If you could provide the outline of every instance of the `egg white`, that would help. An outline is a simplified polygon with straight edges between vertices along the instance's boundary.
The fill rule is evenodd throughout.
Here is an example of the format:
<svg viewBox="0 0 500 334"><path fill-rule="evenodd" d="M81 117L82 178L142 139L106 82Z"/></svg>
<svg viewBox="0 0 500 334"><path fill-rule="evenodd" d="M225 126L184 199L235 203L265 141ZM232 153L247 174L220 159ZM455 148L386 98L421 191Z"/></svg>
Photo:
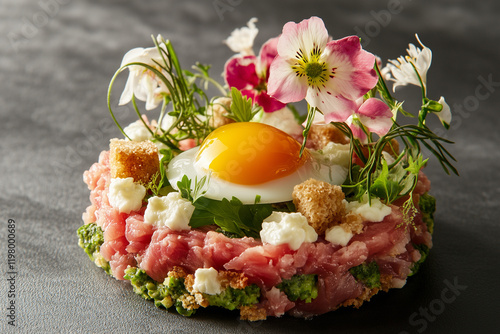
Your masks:
<svg viewBox="0 0 500 334"><path fill-rule="evenodd" d="M256 185L243 185L229 182L213 176L213 174L210 178L207 190L204 196L211 199L220 200L224 198L231 199L233 196L239 199L243 204L251 204L255 203L256 196L260 196L260 203L278 203L292 200L293 187L311 178L327 182L331 184L341 185L347 177L347 169L339 165L326 165L316 160L310 160L293 173L275 180ZM171 160L167 169L167 178L174 189L178 190L177 183L185 175L192 180L191 185L192 189L194 188L195 180L199 180L203 177L208 175L209 171L201 169L196 162L196 156L199 150L199 146L184 152L183 152Z"/></svg>

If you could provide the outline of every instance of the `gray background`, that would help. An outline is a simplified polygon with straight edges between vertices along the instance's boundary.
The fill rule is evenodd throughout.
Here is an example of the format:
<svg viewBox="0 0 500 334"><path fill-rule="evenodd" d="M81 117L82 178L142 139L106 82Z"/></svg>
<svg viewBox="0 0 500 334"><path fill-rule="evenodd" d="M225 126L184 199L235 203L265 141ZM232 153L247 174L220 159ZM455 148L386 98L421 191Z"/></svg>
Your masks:
<svg viewBox="0 0 500 334"><path fill-rule="evenodd" d="M1 0L0 5L0 136L1 158L0 183L0 332L47 333L123 333L127 332L176 333L256 333L287 332L386 333L488 333L499 325L498 213L500 190L498 172L500 168L499 135L500 73L498 63L500 56L500 5L496 0L470 1L399 1L400 12L391 14L387 6L396 0L334 1L260 1L238 0L177 1ZM89 203L87 190L81 175L98 157L100 151L107 148L109 138L119 135L110 118L105 104L108 83L126 51L135 47L151 47L150 35L159 33L173 41L185 69L196 61L213 64L212 75L218 79L225 60L233 54L222 42L234 28L242 26L253 16L258 17L260 32L256 42L256 52L264 40L279 34L284 23L290 20L297 22L312 15L322 16L332 37L337 38L361 32L365 34L365 48L386 60L402 55L416 32L435 55L429 75L429 97L437 99L443 95L455 111L452 127L447 136L456 142L450 149L457 159L461 177L446 176L434 160L427 169L438 203L434 247L420 274L409 279L405 288L376 296L359 310L345 309L307 321L287 317L254 323L240 322L236 314L221 310L201 311L191 319L160 310L133 293L129 285L110 278L88 260L87 256L77 245L76 229L81 225L81 214ZM17 325L14 331L7 323L7 219L16 221L17 287L16 295ZM418 107L418 88L408 87L400 91L399 97L406 100L406 110ZM447 284L461 285L453 302L444 302ZM484 80L497 83L485 87ZM430 310L427 318L423 313L425 308ZM134 117L122 115L125 121Z"/></svg>

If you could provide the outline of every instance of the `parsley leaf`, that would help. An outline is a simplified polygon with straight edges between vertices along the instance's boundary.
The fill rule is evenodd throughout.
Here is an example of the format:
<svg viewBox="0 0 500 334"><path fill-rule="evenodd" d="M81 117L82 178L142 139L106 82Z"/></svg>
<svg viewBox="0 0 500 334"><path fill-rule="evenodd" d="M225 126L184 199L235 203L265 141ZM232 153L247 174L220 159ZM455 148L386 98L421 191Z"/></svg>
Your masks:
<svg viewBox="0 0 500 334"><path fill-rule="evenodd" d="M210 179L211 174L203 176L198 182L197 176L195 179L195 183L193 188L191 188L191 180L185 174L180 181L177 182L177 186L182 197L194 203L195 202L206 193Z"/></svg>
<svg viewBox="0 0 500 334"><path fill-rule="evenodd" d="M221 228L224 232L239 237L249 236L250 237L259 238L263 220L271 214L273 210L272 204L261 204L245 205L238 199L234 197L230 200L225 198L221 201L200 197L192 204L196 206L190 221L190 227L197 228L203 226L215 224Z"/></svg>

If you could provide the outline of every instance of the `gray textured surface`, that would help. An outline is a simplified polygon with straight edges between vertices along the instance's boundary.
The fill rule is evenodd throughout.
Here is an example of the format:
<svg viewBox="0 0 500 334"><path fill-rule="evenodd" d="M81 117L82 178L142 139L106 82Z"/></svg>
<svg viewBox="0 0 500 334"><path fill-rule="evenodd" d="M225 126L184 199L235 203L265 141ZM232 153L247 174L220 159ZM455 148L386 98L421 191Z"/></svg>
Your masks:
<svg viewBox="0 0 500 334"><path fill-rule="evenodd" d="M0 145L1 149L0 194L0 332L45 333L123 333L127 332L174 333L256 333L287 332L388 333L453 333L490 332L499 325L498 258L500 189L498 173L500 166L499 134L500 74L498 63L500 56L500 8L497 1L400 1L401 12L388 17L381 14L392 1L262 1L236 0L182 1L152 1L0 0ZM242 26L253 16L259 17L257 45L279 33L283 24L290 20L298 21L312 15L322 16L331 35L337 38L361 31L369 33L370 40L366 48L386 59L402 54L416 31L434 53L434 61L429 74L431 97L445 96L450 106L464 111L456 114L449 137L457 143L451 149L457 160L461 178L445 176L435 162L426 169L439 204L436 216L435 246L421 273L410 280L404 289L377 296L359 310L345 309L308 321L286 317L253 324L239 321L235 314L222 311L200 311L193 319L162 311L135 295L127 284L110 278L92 264L78 246L75 231L81 224L81 214L89 203L87 189L82 180L82 173L97 159L99 152L107 147L108 139L118 134L106 110L107 86L124 53L135 46L151 46L150 35L160 33L173 41L185 67L197 61L213 64L213 74L218 75L231 52L220 43L234 28ZM16 221L17 278L16 283L16 328L7 325L7 219ZM442 302L446 284L455 282L466 287L450 304ZM490 79L497 84L486 88L480 78ZM430 308L431 313L426 319L421 308ZM407 106L416 105L410 98ZM415 93L411 88L401 92Z"/></svg>

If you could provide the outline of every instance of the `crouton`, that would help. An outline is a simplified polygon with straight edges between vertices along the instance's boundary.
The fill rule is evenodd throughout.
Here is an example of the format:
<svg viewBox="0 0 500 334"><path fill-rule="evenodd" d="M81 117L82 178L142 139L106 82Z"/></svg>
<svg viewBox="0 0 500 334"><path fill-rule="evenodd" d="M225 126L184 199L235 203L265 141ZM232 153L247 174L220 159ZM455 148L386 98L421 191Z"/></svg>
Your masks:
<svg viewBox="0 0 500 334"><path fill-rule="evenodd" d="M340 144L349 144L349 138L342 133L335 125L331 124L313 124L310 129L308 135L308 141L312 148L317 150L321 149L326 146L330 142L334 142Z"/></svg>
<svg viewBox="0 0 500 334"><path fill-rule="evenodd" d="M341 222L345 210L343 202L345 196L340 186L334 185L321 181L310 179L300 184L295 186L292 194L293 200L296 210L306 217L308 222L315 230L319 235L323 234L328 228Z"/></svg>
<svg viewBox="0 0 500 334"><path fill-rule="evenodd" d="M144 141L138 142L126 140L112 139L110 142L110 162L111 178L123 178L132 177L135 182L140 182L147 183L159 170L159 160L158 149L156 145L150 141Z"/></svg>
<svg viewBox="0 0 500 334"><path fill-rule="evenodd" d="M209 121L209 125L214 128L217 128L235 121L226 117L232 101L231 98L226 97L222 97L214 100L212 104L208 108L207 114L212 116Z"/></svg>

